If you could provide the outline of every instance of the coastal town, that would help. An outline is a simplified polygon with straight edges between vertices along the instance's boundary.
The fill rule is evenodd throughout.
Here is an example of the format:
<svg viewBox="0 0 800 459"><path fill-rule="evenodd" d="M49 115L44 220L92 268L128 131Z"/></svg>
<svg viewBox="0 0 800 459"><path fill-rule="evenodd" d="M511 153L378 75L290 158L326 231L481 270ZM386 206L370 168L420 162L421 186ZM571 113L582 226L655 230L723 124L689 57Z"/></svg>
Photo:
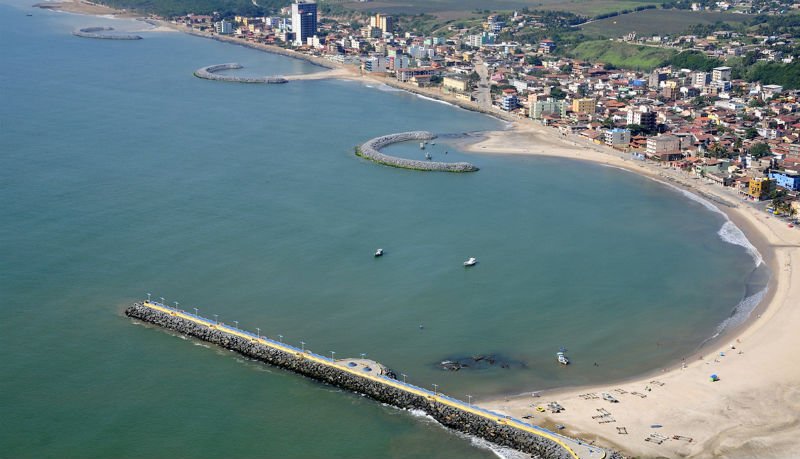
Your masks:
<svg viewBox="0 0 800 459"><path fill-rule="evenodd" d="M800 212L797 196L800 182L800 90L735 77L736 70L724 64L727 56L746 56L754 62L793 63L799 56L798 38L792 34L768 35L715 30L706 35L638 36L632 32L616 40L677 49L691 61L701 60L706 67L700 71L673 65L642 71L620 68L600 62L589 62L557 54L559 42L545 37L532 44L500 39L530 28L548 31L548 22L570 22L574 15L544 15L517 11L507 14L489 14L476 27L460 28L451 25L427 36L403 29L396 18L386 14L360 15L361 21L343 21L321 16L314 0L298 0L275 16L222 18L192 14L168 19L173 25L246 42L279 46L416 92L448 100L510 120L526 120L557 130L560 134L574 136L630 154L632 158L656 163L734 190L744 198L756 201L772 200L771 210L793 220ZM742 3L716 2L710 7L724 10L741 7ZM782 10L765 11L778 17ZM694 2L692 9L705 8Z"/></svg>
<svg viewBox="0 0 800 459"><path fill-rule="evenodd" d="M244 1L263 11L246 15L250 8L166 14L77 0L34 5L40 8L95 15L98 25L64 15L67 25L52 33L85 55L120 54L116 66L97 58L98 67L123 68L123 57L152 59L153 49L183 60L169 71L171 81L157 76L117 83L124 91L97 92L87 84L89 111L108 98L120 106L131 101L130 114L155 106L152 119L177 119L170 110L191 100L192 113L200 114L172 143L157 136L173 135L148 117L119 117L149 145L117 145L125 136L102 124L94 162L114 161L113 174L130 173L137 182L141 176L168 170L134 200L145 204L140 215L169 214L171 208L180 232L188 220L215 239L199 244L199 237L150 237L172 233L169 219L111 242L133 241L133 254L151 253L136 289L173 276L173 289L201 291L206 283L211 312L194 298L153 301L149 292L117 315L146 326L131 332L124 345L143 356L125 356L140 374L153 378L134 378L149 393L195 383L195 357L171 357L172 348L157 341L157 327L206 351L207 343L245 356L247 362L218 372L219 362L211 362L203 376L213 378L202 390L214 394L203 407L253 430L241 443L273 455L327 457L331 445L350 447L328 424L344 425L348 408L329 409L324 399L312 418L304 418L313 398L298 388L299 397L276 385L263 390L271 375L256 375L243 398L214 403L233 381L244 380L260 361L436 421L434 430L465 433L475 449L477 440L491 445L491 453L500 456L497 445L539 457L780 457L797 448L800 366L785 363L800 343L800 271L792 269L800 244L800 5L786 0L668 0L662 3L636 3L625 10L560 11L553 5L508 10L475 9L461 16L437 17L436 13L379 12L382 1L283 0L278 6L258 0ZM547 245L529 229L556 222L556 235L566 226L555 213L536 210L504 260L532 259L545 270L520 268L507 277L523 276L520 286L504 287L486 275L499 266L494 246L455 261L458 290L436 299L429 291L414 289L420 272L437 281L430 269L415 269L402 289L390 295L393 285L351 298L326 284L333 276L366 284L368 271L385 270L403 256L384 231L363 244L384 248L363 252L346 247L337 257L322 252L373 234L334 233L330 222L348 212L340 205L376 190L403 197L413 193L381 186L389 180L457 185L432 192L467 202L469 221L527 186L631 217L614 227L570 207L578 237L552 243L553 254L563 260L566 246L585 237L603 258L640 271L646 276L617 275L604 264L584 262L588 253L576 251L558 278L566 282L549 296L531 300L529 292L553 281L542 280L541 272L555 272L553 260L535 251ZM521 336L543 335L546 328L560 335L545 356L518 338L507 340L521 354L519 367L478 368L493 353L436 361L436 365L408 363L396 356L413 353L404 346L434 336L426 346L439 354L447 332L464 335L467 321L453 321L489 310L503 327L516 321ZM438 439L412 435L410 442L431 448L415 452L397 439L408 435L392 423L374 442L387 457L470 457ZM553 190L533 174L494 192L482 181L525 160L510 155L554 156L555 160L525 161L536 172L575 166L571 175L551 174L560 186ZM362 107L334 133L320 129L368 93L412 107L397 113L384 109L379 124L348 129L370 112ZM97 207L73 210L76 185L70 183L64 207L97 220L115 217L104 209L122 209L127 220L134 202L127 188L119 201L97 201ZM339 97L321 114L305 105L291 115L310 116L302 128L271 107L289 107L285 100L311 100L307 89ZM497 379L527 378L512 390L480 393L458 386L473 370ZM230 455L228 432L216 436L217 421L194 440L198 449L188 456ZM381 330L359 359L346 357L366 337L323 346L324 330L333 329L360 336L362 329ZM651 33L641 18L685 17L707 18ZM586 186L585 178L595 172L610 181L626 182L625 174L640 188ZM274 429L274 420L320 434L314 442L295 441L288 430ZM362 176L333 175L317 189L318 171L344 163ZM197 429L175 405L177 432L171 437L192 441L188 435ZM403 346L389 339L380 320L392 320L386 329L401 329L411 316L411 338L401 334ZM469 286L487 297L471 311L465 301L453 300ZM586 311L564 312L571 302L566 290L586 293ZM475 233L469 249L487 236L472 225L426 233ZM325 68L302 74L281 74L313 68L300 62L257 54L252 49L297 58ZM611 343L625 349L610 355L590 358L586 349ZM368 217L384 225L387 219L372 215L388 207L385 200L370 197ZM624 356L634 347L649 363L644 372L635 369ZM432 252L433 243L408 242L410 260ZM244 241L242 249L221 256L218 241ZM103 251L91 245L74 250L74 262ZM342 457L378 457L373 450L336 451ZM581 282L603 271L615 277L586 287ZM677 195L680 206L662 211L662 195ZM715 297L734 298L719 305L723 322L711 317ZM619 250L634 235L641 241L636 252ZM108 363L101 359L86 371L89 381ZM112 80L105 69L73 74ZM619 326L641 313L647 327ZM373 434L357 423L353 444ZM412 146L394 158L390 144L403 142ZM637 292L664 292L676 295L659 301ZM466 162L439 162L450 147L450 160L476 153ZM267 61L270 76L245 67ZM457 117L478 118L487 124L455 124ZM153 355L165 354L165 370L149 362ZM62 310L61 286L51 300L54 310ZM447 328L434 324L436 312L448 314ZM472 340L479 341L490 326L480 323ZM309 157L330 161L306 170ZM497 299L502 288L523 298ZM427 224L436 219L418 209L420 222ZM486 196L484 207L470 203L473 196ZM291 144L281 143L284 128L294 137ZM620 239L605 243L599 228ZM368 423L382 423L382 414L369 414ZM505 122L451 108L449 103ZM511 301L531 308L505 311ZM339 259L356 258L351 272ZM264 282L264 291L250 292L252 283ZM141 423L164 430L161 419ZM431 106L433 114L420 117L420 106ZM207 249L208 259L185 255ZM33 21L56 14L24 14ZM687 223L708 216L694 231ZM197 202L201 207L192 213L181 209ZM63 78L71 89L86 84ZM310 232L312 212L320 233ZM703 329L696 337L688 334L693 325ZM105 111L88 119L114 118ZM104 418L90 433L107 428ZM93 149L73 153L72 162ZM29 446L18 440L13 453ZM273 401L282 397L291 402L281 406ZM206 169L224 171L202 177Z"/></svg>

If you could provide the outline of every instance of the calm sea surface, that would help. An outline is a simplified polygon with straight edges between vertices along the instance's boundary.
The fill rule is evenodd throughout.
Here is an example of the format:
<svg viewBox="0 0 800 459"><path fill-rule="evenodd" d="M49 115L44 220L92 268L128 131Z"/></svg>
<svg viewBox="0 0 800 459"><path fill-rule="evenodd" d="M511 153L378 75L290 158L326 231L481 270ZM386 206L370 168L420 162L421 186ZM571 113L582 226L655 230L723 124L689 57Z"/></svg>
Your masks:
<svg viewBox="0 0 800 459"><path fill-rule="evenodd" d="M147 28L141 22L87 17L31 9L26 2L8 0L0 6L0 336L0 457L371 457L480 458L493 453L424 419L157 329L134 325L120 311L147 292L250 329L341 357L366 353L426 388L435 383L454 398L481 397L630 377L686 355L712 334L745 295L754 263L747 252L717 235L725 219L663 185L613 168L555 159L468 155L441 141L429 149L438 159L469 160L482 168L479 173L458 175L413 172L378 166L353 156L353 146L380 134L420 128L446 134L498 129L502 124L490 118L400 92L344 81L313 81L274 86L225 84L192 78L193 69L214 63L239 62L252 74L293 74L320 70L307 63L176 33L143 33L144 41L85 40L69 35L74 28L109 24L122 31ZM514 365L448 373L436 367L442 359L490 353ZM565 345L574 364L566 368L556 365L554 353ZM421 157L416 144L391 147L396 154ZM475 255L481 264L467 271L461 261ZM387 252L380 260L371 256L378 246Z"/></svg>

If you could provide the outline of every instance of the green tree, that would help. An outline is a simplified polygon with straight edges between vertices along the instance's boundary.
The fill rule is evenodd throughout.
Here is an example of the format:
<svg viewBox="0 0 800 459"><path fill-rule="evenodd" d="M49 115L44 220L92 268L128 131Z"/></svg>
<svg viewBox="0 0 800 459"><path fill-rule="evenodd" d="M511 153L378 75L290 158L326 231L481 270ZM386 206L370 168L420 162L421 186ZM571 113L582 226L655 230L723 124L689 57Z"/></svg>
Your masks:
<svg viewBox="0 0 800 459"><path fill-rule="evenodd" d="M764 143L756 143L750 147L749 153L754 157L757 158L765 157L771 153L770 147Z"/></svg>

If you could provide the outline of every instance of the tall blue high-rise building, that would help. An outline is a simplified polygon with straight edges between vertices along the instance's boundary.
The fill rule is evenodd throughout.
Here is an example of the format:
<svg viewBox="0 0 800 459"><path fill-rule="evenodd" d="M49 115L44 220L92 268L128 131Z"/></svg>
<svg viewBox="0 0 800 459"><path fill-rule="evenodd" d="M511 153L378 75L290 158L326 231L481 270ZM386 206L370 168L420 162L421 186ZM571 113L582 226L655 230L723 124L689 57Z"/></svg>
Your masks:
<svg viewBox="0 0 800 459"><path fill-rule="evenodd" d="M301 45L306 44L306 39L317 34L317 3L313 0L296 0L292 5L292 29L295 37L293 42L297 45Z"/></svg>

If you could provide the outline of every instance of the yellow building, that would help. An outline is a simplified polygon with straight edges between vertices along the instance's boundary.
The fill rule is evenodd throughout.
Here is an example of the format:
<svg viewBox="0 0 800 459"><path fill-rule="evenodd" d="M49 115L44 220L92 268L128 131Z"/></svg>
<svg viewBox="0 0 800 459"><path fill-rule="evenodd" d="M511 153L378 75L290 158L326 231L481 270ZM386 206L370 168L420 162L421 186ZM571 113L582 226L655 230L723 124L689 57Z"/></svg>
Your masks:
<svg viewBox="0 0 800 459"><path fill-rule="evenodd" d="M394 30L394 24L393 17L385 15L378 13L370 18L370 26L380 29L383 33L392 33Z"/></svg>
<svg viewBox="0 0 800 459"><path fill-rule="evenodd" d="M572 102L572 111L576 113L594 114L596 109L596 104L595 99L589 98L583 98L579 99L574 99Z"/></svg>
<svg viewBox="0 0 800 459"><path fill-rule="evenodd" d="M754 178L749 181L749 187L748 194L752 197L758 200L762 200L767 198L776 188L775 185L775 181L768 178Z"/></svg>
<svg viewBox="0 0 800 459"><path fill-rule="evenodd" d="M466 79L453 76L445 76L443 79L443 88L446 90L462 93L467 92L469 88L469 84Z"/></svg>

